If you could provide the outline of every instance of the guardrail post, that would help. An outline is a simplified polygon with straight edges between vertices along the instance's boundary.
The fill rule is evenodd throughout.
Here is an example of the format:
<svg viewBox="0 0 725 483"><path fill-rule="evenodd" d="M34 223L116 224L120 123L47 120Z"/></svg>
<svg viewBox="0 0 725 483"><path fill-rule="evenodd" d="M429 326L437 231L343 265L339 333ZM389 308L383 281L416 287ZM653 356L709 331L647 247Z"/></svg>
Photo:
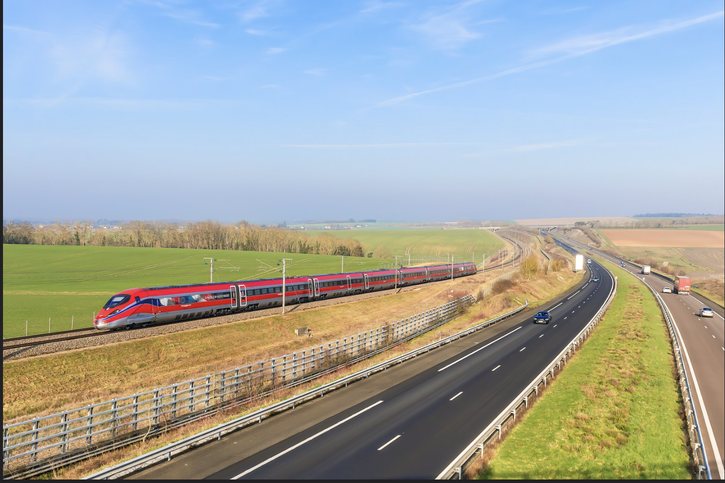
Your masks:
<svg viewBox="0 0 725 483"><path fill-rule="evenodd" d="M501 424L497 424L499 425L496 425L496 429L498 433L498 439L501 440L502 425Z"/></svg>

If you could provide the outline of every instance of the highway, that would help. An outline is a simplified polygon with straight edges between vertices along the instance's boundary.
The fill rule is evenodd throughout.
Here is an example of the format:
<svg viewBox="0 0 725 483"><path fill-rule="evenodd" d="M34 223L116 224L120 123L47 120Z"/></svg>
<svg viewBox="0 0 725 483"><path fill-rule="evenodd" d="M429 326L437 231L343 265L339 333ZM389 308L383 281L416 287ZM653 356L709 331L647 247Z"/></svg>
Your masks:
<svg viewBox="0 0 725 483"><path fill-rule="evenodd" d="M723 466L725 454L725 321L722 308L715 305L708 305L716 312L712 318L699 318L699 309L707 305L698 296L669 293L663 293L662 289L666 286L672 287L672 283L654 274L644 275L639 272L639 267L627 262L625 269L646 282L661 295L675 322L677 335L681 342L686 369L688 376L708 462L713 479L725 479L725 470ZM567 239L573 245L585 248L616 264L620 264L621 260L603 252Z"/></svg>
<svg viewBox="0 0 725 483"><path fill-rule="evenodd" d="M581 330L603 304L612 289L613 279L594 262L590 271L601 279L593 283L587 273L582 283L556 300L364 380L263 421L155 466L129 476L133 479L268 479L332 479L435 478L541 371ZM536 325L532 322L535 311L549 309L553 320L549 325Z"/></svg>

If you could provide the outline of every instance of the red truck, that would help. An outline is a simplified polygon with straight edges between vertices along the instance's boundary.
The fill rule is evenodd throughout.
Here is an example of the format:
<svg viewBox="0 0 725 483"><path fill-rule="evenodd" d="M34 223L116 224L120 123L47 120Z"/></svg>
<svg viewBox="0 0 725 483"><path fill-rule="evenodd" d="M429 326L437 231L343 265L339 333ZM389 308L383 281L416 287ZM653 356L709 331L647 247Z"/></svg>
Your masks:
<svg viewBox="0 0 725 483"><path fill-rule="evenodd" d="M674 293L689 294L691 285L691 281L690 277L684 276L677 276L674 281L673 291Z"/></svg>

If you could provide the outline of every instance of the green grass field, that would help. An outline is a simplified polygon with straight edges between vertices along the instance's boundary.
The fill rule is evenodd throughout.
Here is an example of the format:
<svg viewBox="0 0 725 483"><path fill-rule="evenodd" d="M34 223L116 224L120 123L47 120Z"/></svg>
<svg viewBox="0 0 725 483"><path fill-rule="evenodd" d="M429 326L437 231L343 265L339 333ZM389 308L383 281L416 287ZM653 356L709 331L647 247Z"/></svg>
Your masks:
<svg viewBox="0 0 725 483"><path fill-rule="evenodd" d="M215 258L213 278L215 282L233 280L282 277L280 259L287 258L286 276L359 271L393 267L391 259L366 258L237 251L147 248L75 246L3 245L3 339L26 335L26 320L28 335L52 332L92 326L93 316L114 293L131 288L210 282L210 265L205 265L207 256ZM406 250L421 261L447 260L445 253L453 254L455 261L470 261L474 250L479 263L486 248L490 254L504 245L499 239L484 230L374 230L368 231L324 231L330 234L365 239L364 243L382 247L393 255L403 255ZM407 264L407 256L399 258L399 262Z"/></svg>
<svg viewBox="0 0 725 483"><path fill-rule="evenodd" d="M435 229L418 229L414 230L336 230L308 231L312 236L324 234L346 239L353 238L361 242L365 249L365 253L378 253L383 252L391 258L397 256L407 264L409 254L412 264L417 260L421 262L448 261L448 254L453 256L455 261L472 261L475 254L477 264L481 263L485 252L490 257L500 249L504 247L504 243L493 234L485 230L475 229L453 229L449 230Z"/></svg>
<svg viewBox="0 0 725 483"><path fill-rule="evenodd" d="M689 458L680 417L679 391L673 375L674 365L671 347L658 305L649 291L631 275L606 262L606 266L620 279L616 298L603 320L582 349L519 424L512 431L499 447L489 465L478 478L493 479L691 479L688 469Z"/></svg>
<svg viewBox="0 0 725 483"><path fill-rule="evenodd" d="M18 245L3 245L3 338L25 335L26 319L28 323L28 334L48 333L48 317L52 332L77 328L92 326L93 314L115 293L129 288L210 282L210 265L204 265L205 257L215 257L213 281L282 277L281 265L276 265L281 258L293 259L287 262L286 276L341 272L343 260L337 256L306 255L258 252L224 251L211 251L184 249ZM344 257L344 272L375 269L390 261L367 258Z"/></svg>

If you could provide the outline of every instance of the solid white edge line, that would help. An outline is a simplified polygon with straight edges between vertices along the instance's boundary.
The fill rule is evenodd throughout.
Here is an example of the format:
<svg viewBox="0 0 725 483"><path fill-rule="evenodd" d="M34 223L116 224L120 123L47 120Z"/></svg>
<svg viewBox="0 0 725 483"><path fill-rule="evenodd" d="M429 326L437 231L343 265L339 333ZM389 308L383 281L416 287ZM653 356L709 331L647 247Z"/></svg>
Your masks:
<svg viewBox="0 0 725 483"><path fill-rule="evenodd" d="M448 400L451 401L452 401L462 394L463 393L462 391L460 392Z"/></svg>
<svg viewBox="0 0 725 483"><path fill-rule="evenodd" d="M379 448L378 447L378 451L380 451L389 445L402 436L402 435L399 434L393 438L385 444Z"/></svg>
<svg viewBox="0 0 725 483"><path fill-rule="evenodd" d="M504 338L521 329L523 327L521 326L491 342L480 348L457 360L438 370L440 372L456 364L473 355L479 351L482 350L498 341Z"/></svg>
<svg viewBox="0 0 725 483"><path fill-rule="evenodd" d="M287 449L282 452L247 470L231 478L233 480L238 479L267 464L301 446L323 434L352 419L382 403L383 401L381 400L364 409L325 429Z"/></svg>
<svg viewBox="0 0 725 483"><path fill-rule="evenodd" d="M692 381L698 396L698 402L702 411L702 412L709 435L718 470L720 474L719 478L721 479L725 477L725 469L713 432L709 417L705 407L697 379L687 350L683 339L677 324L675 322L674 326L680 342L682 352L684 353L692 376ZM670 311L673 322L675 320Z"/></svg>

